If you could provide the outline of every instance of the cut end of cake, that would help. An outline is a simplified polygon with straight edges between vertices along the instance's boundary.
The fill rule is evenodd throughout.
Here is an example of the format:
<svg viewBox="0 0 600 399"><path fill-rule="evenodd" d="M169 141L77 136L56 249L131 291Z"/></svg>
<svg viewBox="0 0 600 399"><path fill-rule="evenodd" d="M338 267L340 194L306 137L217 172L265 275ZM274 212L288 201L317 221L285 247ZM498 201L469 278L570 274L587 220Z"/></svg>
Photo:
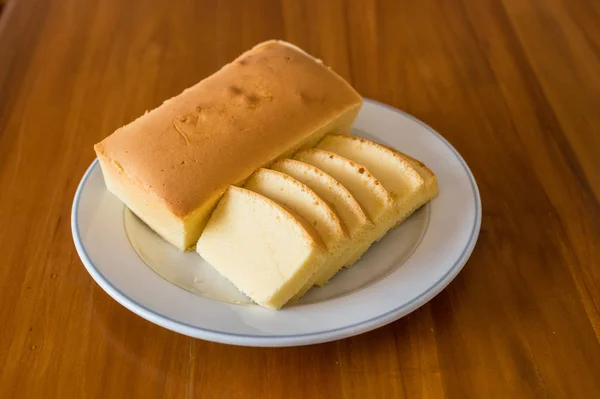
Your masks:
<svg viewBox="0 0 600 399"><path fill-rule="evenodd" d="M326 172L347 188L347 189L361 205L371 220L375 221L390 209L394 205L394 200L392 196L388 191L368 170L365 166L359 163L341 156L335 153L318 149L302 150L295 154L294 159L310 164Z"/></svg>
<svg viewBox="0 0 600 399"><path fill-rule="evenodd" d="M364 165L374 177L378 179L394 198L395 203L401 206L403 201L422 189L424 185L424 180L407 159L403 157L397 152L371 141L361 138L347 135L329 134L322 139L317 148L329 151Z"/></svg>
<svg viewBox="0 0 600 399"><path fill-rule="evenodd" d="M274 201L298 215L312 226L318 233L326 248L332 252L346 237L346 231L337 215L324 200L309 187L288 175L274 170L261 168L250 177L245 187Z"/></svg>
<svg viewBox="0 0 600 399"><path fill-rule="evenodd" d="M320 197L330 205L337 214L350 235L353 236L357 234L371 223L368 217L358 202L350 192L339 182L331 176L315 166L293 159L284 159L278 161L271 165L271 169L287 174L310 188Z"/></svg>
<svg viewBox="0 0 600 399"><path fill-rule="evenodd" d="M273 201L252 191L232 186L227 191L217 206L197 244L197 252L221 274L230 281L242 292L263 307L278 309L303 287L306 282L320 267L324 258L324 251L305 228L293 215Z"/></svg>
<svg viewBox="0 0 600 399"><path fill-rule="evenodd" d="M365 165L369 172L378 179L393 197L393 209L387 212L383 212L373 220L375 227L360 239L356 240L354 254L348 259L348 265L355 263L368 249L374 242L378 241L391 229L400 224L414 212L437 195L438 189L435 174L420 162L398 151L362 138L344 135L332 134L326 136L316 147L332 152Z"/></svg>
<svg viewBox="0 0 600 399"><path fill-rule="evenodd" d="M437 194L437 181L434 174L422 163L399 152L364 139L340 135L328 135L318 144L318 148L300 150L290 159L279 159L268 169L260 168L246 181L244 190L233 186L219 204L198 243L198 251L226 277L245 293L262 306L278 308L287 302L295 302L314 286L323 286L345 266L351 266L377 241ZM273 280L274 270L279 270L281 259L289 263L292 270L301 270L291 279ZM285 225L275 227L271 220L281 218L282 212L286 214ZM284 232L291 226L303 232L302 237ZM293 257L287 257L288 248L299 253ZM308 241L316 256L305 250ZM240 272L245 258L248 270ZM258 212L255 208L266 207L268 211ZM275 292L279 293L276 301L272 299Z"/></svg>

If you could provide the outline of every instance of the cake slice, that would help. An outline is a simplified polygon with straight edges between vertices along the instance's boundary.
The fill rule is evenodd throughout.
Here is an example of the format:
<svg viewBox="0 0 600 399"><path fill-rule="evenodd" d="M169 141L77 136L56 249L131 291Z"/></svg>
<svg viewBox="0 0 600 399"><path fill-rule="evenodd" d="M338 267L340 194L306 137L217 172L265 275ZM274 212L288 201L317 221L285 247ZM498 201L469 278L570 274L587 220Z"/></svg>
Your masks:
<svg viewBox="0 0 600 399"><path fill-rule="evenodd" d="M197 244L197 252L221 274L230 281L241 291L258 304L264 307L277 309L283 306L293 295L297 293L323 264L326 258L319 236L311 226L300 218L296 217L275 202L255 192L242 188L231 186L225 193L209 220Z"/></svg>
<svg viewBox="0 0 600 399"><path fill-rule="evenodd" d="M262 168L254 173L247 182L245 187L274 201L298 215L309 223L318 233L326 249L332 252L336 250L347 236L346 232L339 218L326 202L307 186L303 184L286 174L273 170Z"/></svg>
<svg viewBox="0 0 600 399"><path fill-rule="evenodd" d="M274 170L266 169L260 169L248 180L245 187L275 201L308 222L318 233L327 251L327 258L324 263L311 279L294 295L293 299L298 299L303 295L313 286L317 276L323 271L341 262L340 258L347 247L349 238L338 216L325 201L307 186L301 183L290 176Z"/></svg>
<svg viewBox="0 0 600 399"><path fill-rule="evenodd" d="M320 169L331 176L345 187L358 202L372 221L378 220L385 213L390 211L394 204L393 197L375 177L369 173L365 166L337 154L319 149L309 149L297 152L293 158L300 161L310 164Z"/></svg>
<svg viewBox="0 0 600 399"><path fill-rule="evenodd" d="M301 150L294 155L294 159L313 165L331 176L345 187L359 203L373 223L358 234L353 238L344 263L348 266L352 265L365 250L364 243L369 241L383 220L389 219L395 211L393 197L386 189L367 169L364 165L355 162L334 153L318 149ZM320 275L315 284L322 286L334 275L335 271Z"/></svg>
<svg viewBox="0 0 600 399"><path fill-rule="evenodd" d="M396 150L391 149L405 158L418 172L421 176L424 181L425 187L425 197L430 199L434 198L438 195L439 191L436 175L424 164L418 160L411 157Z"/></svg>
<svg viewBox="0 0 600 399"><path fill-rule="evenodd" d="M371 223L368 217L363 210L358 202L346 188L339 182L331 176L315 166L293 159L282 159L271 165L271 169L281 172L288 175L312 189L315 193L333 207L352 238L355 235Z"/></svg>
<svg viewBox="0 0 600 399"><path fill-rule="evenodd" d="M362 138L347 135L329 134L316 146L320 149L330 151L365 165L370 172L376 177L391 194L394 200L394 211L375 222L376 227L363 240L356 242L357 248L356 257L351 262L358 260L373 242L380 240L389 230L403 221L417 209L431 199L437 194L437 183L434 174L421 163L395 150Z"/></svg>
<svg viewBox="0 0 600 399"><path fill-rule="evenodd" d="M401 207L404 201L423 190L424 186L423 178L408 161L397 152L374 142L354 136L334 134L329 134L320 141L317 148L332 152L362 164L375 176L393 196L396 207Z"/></svg>
<svg viewBox="0 0 600 399"><path fill-rule="evenodd" d="M309 282L309 286L300 292L299 296L317 281L326 281L345 265L349 256L349 250L352 246L353 241L357 239L368 230L372 229L373 225L357 201L344 186L331 176L315 166L292 159L283 159L274 163L271 168L288 175L312 189L316 194L329 204L337 214L348 232L350 237L336 262L331 262L315 275L314 280Z"/></svg>

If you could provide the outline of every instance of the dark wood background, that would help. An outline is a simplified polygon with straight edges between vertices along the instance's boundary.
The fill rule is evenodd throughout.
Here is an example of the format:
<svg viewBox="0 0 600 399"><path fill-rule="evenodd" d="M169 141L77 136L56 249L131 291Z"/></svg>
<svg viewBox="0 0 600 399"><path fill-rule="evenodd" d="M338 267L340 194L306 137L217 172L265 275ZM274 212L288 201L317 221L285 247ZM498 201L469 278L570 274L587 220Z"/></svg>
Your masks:
<svg viewBox="0 0 600 399"><path fill-rule="evenodd" d="M600 2L592 0L498 0L306 1L10 0L0 18L0 398L166 397L249 398L600 398ZM153 325L121 307L98 287L83 267L72 244L69 213L77 183L94 157L92 145L113 130L208 75L257 42L272 38L290 40L331 65L364 95L400 108L427 122L450 140L470 165L480 187L484 209L481 236L470 261L453 283L426 306L389 326L346 340L300 348L267 349L227 346L188 338Z"/></svg>

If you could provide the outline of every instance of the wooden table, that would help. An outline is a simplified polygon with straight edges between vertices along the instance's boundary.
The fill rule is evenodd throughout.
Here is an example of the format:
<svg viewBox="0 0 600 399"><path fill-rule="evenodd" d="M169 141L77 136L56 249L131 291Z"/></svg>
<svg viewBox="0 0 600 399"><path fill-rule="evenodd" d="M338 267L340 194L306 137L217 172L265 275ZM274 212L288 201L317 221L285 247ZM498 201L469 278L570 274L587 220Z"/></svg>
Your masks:
<svg viewBox="0 0 600 399"><path fill-rule="evenodd" d="M0 21L0 398L199 398L522 398L535 397L600 398L600 4L594 0L236 1L9 0ZM478 182L484 206L482 231L471 260L452 284L427 305L395 323L357 337L308 347L273 349L235 347L191 339L149 323L115 303L88 275L75 252L70 233L70 208L77 183L94 157L92 145L118 127L206 76L255 43L270 38L284 38L321 58L347 79L365 96L402 108L434 127L456 147L471 167Z"/></svg>

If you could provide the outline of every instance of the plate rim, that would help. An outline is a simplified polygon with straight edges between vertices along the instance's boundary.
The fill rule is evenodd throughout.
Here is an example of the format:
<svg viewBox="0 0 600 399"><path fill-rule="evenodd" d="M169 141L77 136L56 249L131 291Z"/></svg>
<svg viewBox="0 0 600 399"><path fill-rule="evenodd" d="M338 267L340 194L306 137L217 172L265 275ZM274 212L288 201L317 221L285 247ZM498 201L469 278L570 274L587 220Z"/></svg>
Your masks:
<svg viewBox="0 0 600 399"><path fill-rule="evenodd" d="M97 157L88 167L77 188L71 211L71 225L72 235L76 250L85 268L99 286L111 297L124 307L141 317L164 328L192 337L227 344L249 346L269 346L274 347L308 345L336 340L364 333L388 324L403 317L419 308L431 300L450 284L462 269L470 257L477 242L481 226L482 208L480 193L475 179L465 160L447 139L427 124L406 112L384 103L366 97L363 101L394 112L415 122L440 140L455 156L466 173L471 187L475 205L475 217L468 240L460 255L446 273L428 288L410 300L386 312L355 323L332 329L308 333L273 335L238 334L210 329L182 322L148 308L114 286L96 266L85 249L80 236L77 212L79 208L81 194L89 177L98 164Z"/></svg>

